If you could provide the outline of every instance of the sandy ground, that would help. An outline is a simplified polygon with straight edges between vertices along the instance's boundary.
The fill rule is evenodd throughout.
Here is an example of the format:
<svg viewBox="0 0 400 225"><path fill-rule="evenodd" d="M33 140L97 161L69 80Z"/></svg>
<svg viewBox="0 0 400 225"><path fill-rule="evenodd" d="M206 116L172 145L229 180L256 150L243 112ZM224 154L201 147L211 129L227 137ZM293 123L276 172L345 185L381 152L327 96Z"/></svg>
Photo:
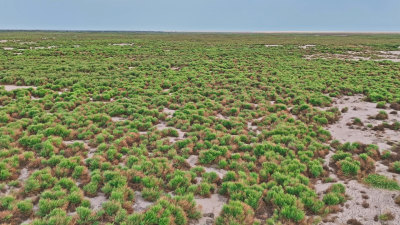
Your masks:
<svg viewBox="0 0 400 225"><path fill-rule="evenodd" d="M111 45L115 46L132 46L135 44L131 43L115 43Z"/></svg>
<svg viewBox="0 0 400 225"><path fill-rule="evenodd" d="M214 219L218 217L221 211L224 204L227 203L228 199L222 195L216 194L212 194L210 198L195 197L196 204L201 208L202 216L198 221L191 221L190 224L210 225L214 223ZM214 172L222 179L227 172L222 169L218 169L216 166L206 167L203 166L206 172ZM198 155L190 155L186 161L191 167L195 167L198 162ZM201 178L198 177L196 181L201 182Z"/></svg>
<svg viewBox="0 0 400 225"><path fill-rule="evenodd" d="M32 86L24 86L8 85L2 85L4 86L6 91L10 91L18 89L26 89L31 88L36 89L36 87Z"/></svg>
<svg viewBox="0 0 400 225"><path fill-rule="evenodd" d="M227 171L223 169L219 169L216 165L207 166L201 165L198 166L202 166L205 170L205 172L215 172L221 179L226 175ZM193 167L197 166L198 160L198 156L196 155L192 155L185 161L192 167Z"/></svg>
<svg viewBox="0 0 400 225"><path fill-rule="evenodd" d="M97 148L90 147L88 144L90 142L86 140L71 140L69 141L64 141L62 142L66 145L68 145L72 144L76 142L81 143L83 143L85 148L89 150L88 151L86 159L88 159L92 158L97 150Z"/></svg>
<svg viewBox="0 0 400 225"><path fill-rule="evenodd" d="M263 46L267 47L280 47L283 45L269 44L267 44Z"/></svg>
<svg viewBox="0 0 400 225"><path fill-rule="evenodd" d="M373 225L384 224L391 225L400 224L400 207L394 203L394 199L400 192L373 188L354 180L347 181L341 180L333 173L334 169L330 168L329 163L334 152L332 148L326 157L324 165L329 167L330 176L346 186L346 194L349 198L343 206L343 211L338 213L329 215L327 219L335 222L321 222L320 224L327 224L331 225L342 224L348 224L348 220L355 219L365 225ZM343 107L348 107L348 112L344 113L338 122L327 127L334 139L344 142L354 142L358 141L367 144L377 144L380 148L389 149L388 141L395 142L400 140L400 132L386 129L384 132L380 131L374 131L370 129L353 129L347 124L355 118L360 118L364 125L369 124L377 125L383 122L370 119L370 116L375 116L379 111L383 110L387 111L389 118L387 122L400 121L399 115L389 114L390 109L377 109L376 104L363 101L364 96L360 95L343 97L338 99L334 99L333 107L338 107L340 111ZM399 175L387 171L388 167L377 161L376 166L376 172L389 178L394 178L399 179ZM322 197L323 192L333 183L323 183L319 181L315 184L316 192ZM385 213L391 213L395 216L395 220L383 222L384 221L375 221L374 218Z"/></svg>
<svg viewBox="0 0 400 225"><path fill-rule="evenodd" d="M300 48L305 49L314 47L317 45L308 44L307 45L299 46Z"/></svg>
<svg viewBox="0 0 400 225"><path fill-rule="evenodd" d="M256 135L260 134L261 132L262 131L258 130L258 126L252 124L254 123L250 122L247 122L247 127L249 131L252 131L256 133Z"/></svg>
<svg viewBox="0 0 400 225"><path fill-rule="evenodd" d="M111 119L113 122L124 121L128 119L121 117L120 117L111 117Z"/></svg>
<svg viewBox="0 0 400 225"><path fill-rule="evenodd" d="M91 209L96 211L101 209L102 208L102 204L107 201L107 197L103 194L105 193L100 192L99 191L98 196L91 198L86 197L86 199L90 201L91 207Z"/></svg>
<svg viewBox="0 0 400 225"><path fill-rule="evenodd" d="M393 191L371 188L364 185L354 180L346 182L340 180L338 182L346 185L346 194L349 199L345 203L343 207L343 212L332 214L327 217L330 219L334 219L334 222L323 222L319 224L332 225L347 224L347 221L351 219L355 219L365 225L380 225L382 221L374 221L375 216L390 212L395 215L395 220L391 221L387 221L387 225L396 225L400 219L400 207L395 204L393 199L400 191ZM319 183L316 185L317 193L320 194L328 188L332 183ZM368 209L361 205L365 202L369 204Z"/></svg>
<svg viewBox="0 0 400 225"><path fill-rule="evenodd" d="M375 144L379 146L382 151L390 148L391 146L386 143L390 142L400 142L400 132L387 129L383 131L376 131L365 127L369 124L375 126L385 122L392 123L398 121L400 122L400 113L396 114L389 114L394 110L388 109L382 109L376 108L376 103L367 102L363 101L364 95L356 95L354 96L348 96L338 99L334 99L333 107L337 107L340 111L347 106L348 112L342 114L342 116L338 122L327 127L333 137L341 142L355 142L359 141L365 144ZM385 111L390 118L386 120L380 120L370 119L370 116L376 116L380 111ZM363 128L355 125L350 126L346 125L353 122L354 118L359 118L364 124Z"/></svg>
<svg viewBox="0 0 400 225"><path fill-rule="evenodd" d="M223 205L227 202L227 198L218 194L212 194L210 198L195 198L196 204L200 206L201 207L202 217L197 221L191 223L191 224L208 225L213 224L215 218L217 218L220 214L222 210Z"/></svg>
<svg viewBox="0 0 400 225"><path fill-rule="evenodd" d="M176 110L165 108L163 109L163 113L167 114L167 118L172 118L172 117ZM166 89L164 90L169 90L170 89ZM167 92L169 91L165 91Z"/></svg>
<svg viewBox="0 0 400 225"><path fill-rule="evenodd" d="M333 59L350 60L353 61L367 60L376 61L386 61L384 60L395 62L400 62L400 51L387 51L365 52L359 52L349 51L345 54L334 54L322 53L310 55L305 55L304 58L309 60L314 59L328 59L326 60ZM362 56L366 54L369 55L371 54L375 56L377 56L373 58L369 56Z"/></svg>
<svg viewBox="0 0 400 225"><path fill-rule="evenodd" d="M179 67L171 67L171 70L178 71L182 68Z"/></svg>
<svg viewBox="0 0 400 225"><path fill-rule="evenodd" d="M144 211L152 205L155 203L147 201L142 197L142 196L141 192L137 191L135 191L135 202L133 206L134 211L137 212L142 212Z"/></svg>
<svg viewBox="0 0 400 225"><path fill-rule="evenodd" d="M177 130L178 134L178 137L168 137L169 141L172 143L174 143L179 140L183 140L185 136L186 132L184 132L180 129L174 128L176 127L171 127L167 126L165 122L162 122L158 124L157 123L156 128L161 131L165 129L172 129Z"/></svg>
<svg viewBox="0 0 400 225"><path fill-rule="evenodd" d="M229 120L229 118L219 113L219 115L218 113L216 117L218 118L218 119Z"/></svg>

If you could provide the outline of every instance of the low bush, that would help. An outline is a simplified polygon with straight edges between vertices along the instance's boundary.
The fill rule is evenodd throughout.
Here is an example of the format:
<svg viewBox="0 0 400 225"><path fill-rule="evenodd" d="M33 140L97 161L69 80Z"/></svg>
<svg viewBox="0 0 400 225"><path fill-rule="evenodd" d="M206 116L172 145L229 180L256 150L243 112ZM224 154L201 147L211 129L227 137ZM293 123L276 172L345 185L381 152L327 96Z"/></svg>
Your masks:
<svg viewBox="0 0 400 225"><path fill-rule="evenodd" d="M254 223L254 210L249 206L239 201L234 201L230 200L229 203L223 206L222 211L220 215L216 220L216 225L233 224L250 224Z"/></svg>
<svg viewBox="0 0 400 225"><path fill-rule="evenodd" d="M374 187L379 188L393 190L400 190L400 186L397 182L396 180L392 180L382 175L376 174L369 174L364 180L366 183Z"/></svg>

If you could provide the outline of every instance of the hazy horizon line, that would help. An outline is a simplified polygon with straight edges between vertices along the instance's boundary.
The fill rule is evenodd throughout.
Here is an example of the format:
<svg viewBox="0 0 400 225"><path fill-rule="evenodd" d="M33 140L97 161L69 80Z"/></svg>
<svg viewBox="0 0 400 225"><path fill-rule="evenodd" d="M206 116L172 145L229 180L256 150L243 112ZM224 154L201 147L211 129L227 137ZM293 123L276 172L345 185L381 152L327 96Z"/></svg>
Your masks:
<svg viewBox="0 0 400 225"><path fill-rule="evenodd" d="M314 30L316 31L310 30L286 30L278 31L280 30L272 31L274 30L268 31L230 31L200 30L196 31L178 30L108 30L86 29L1 29L0 27L0 32L9 31L14 31L37 32L39 31L44 32L134 32L147 33L145 32L154 33L230 33L247 34L245 33L252 34L278 34L282 33L293 34L319 34L317 33L326 34L400 34L400 31L354 31L322 30Z"/></svg>

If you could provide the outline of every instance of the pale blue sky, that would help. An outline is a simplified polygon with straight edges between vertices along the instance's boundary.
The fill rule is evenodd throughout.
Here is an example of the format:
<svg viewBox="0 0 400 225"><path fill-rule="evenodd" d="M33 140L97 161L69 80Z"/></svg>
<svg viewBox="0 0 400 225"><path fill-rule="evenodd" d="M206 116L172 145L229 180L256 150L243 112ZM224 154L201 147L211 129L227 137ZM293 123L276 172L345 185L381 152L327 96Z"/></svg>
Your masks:
<svg viewBox="0 0 400 225"><path fill-rule="evenodd" d="M45 29L68 30L104 30L161 31L400 31L400 0L241 0L112 0L0 0L0 29Z"/></svg>

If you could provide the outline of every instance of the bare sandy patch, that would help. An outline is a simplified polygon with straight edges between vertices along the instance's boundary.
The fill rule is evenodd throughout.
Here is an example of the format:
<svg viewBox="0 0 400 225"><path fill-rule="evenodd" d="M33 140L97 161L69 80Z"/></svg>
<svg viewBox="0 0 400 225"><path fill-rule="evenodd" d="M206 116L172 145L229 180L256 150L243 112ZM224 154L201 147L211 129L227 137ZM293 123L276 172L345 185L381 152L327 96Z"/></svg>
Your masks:
<svg viewBox="0 0 400 225"><path fill-rule="evenodd" d="M27 180L29 177L30 173L27 168L23 168L22 170L21 168L20 175L18 178L18 180L23 182Z"/></svg>
<svg viewBox="0 0 400 225"><path fill-rule="evenodd" d="M124 121L128 119L127 118L119 117L111 117L111 120L114 122Z"/></svg>
<svg viewBox="0 0 400 225"><path fill-rule="evenodd" d="M110 45L117 46L132 46L135 44L133 43L115 43Z"/></svg>
<svg viewBox="0 0 400 225"><path fill-rule="evenodd" d="M221 179L226 175L227 171L223 169L218 168L216 165L207 166L203 165L199 165L202 166L204 168L205 172L215 172ZM186 162L191 166L189 167L193 167L197 166L199 159L198 160L199 156L197 155L192 155L187 158L189 159L186 159Z"/></svg>
<svg viewBox="0 0 400 225"><path fill-rule="evenodd" d="M31 100L37 100L41 99L41 98L33 96L31 96Z"/></svg>
<svg viewBox="0 0 400 225"><path fill-rule="evenodd" d="M223 169L219 169L216 165L212 165L209 167L204 167L204 166L202 167L206 170L205 171L209 173L210 172L215 172L221 179L226 175L227 171Z"/></svg>
<svg viewBox="0 0 400 225"><path fill-rule="evenodd" d="M323 222L319 223L332 225L337 224L347 224L350 219L355 219L363 224L368 224L375 225L382 224L381 221L374 221L375 217L385 213L392 213L397 218L393 221L388 221L384 224L393 225L398 223L394 222L400 218L400 208L394 203L394 197L400 193L399 191L393 191L382 189L373 188L354 180L345 181L338 178L335 174L335 170L329 166L335 150L331 149L325 157L324 167L329 167L330 177L346 186L346 195L348 199L344 204L342 211L334 214L329 214L326 221L334 221L332 222ZM339 121L327 127L334 139L344 142L360 142L366 144L376 144L381 148L391 148L385 143L388 141L396 141L400 140L400 136L398 132L393 131L387 132L374 131L370 129L355 128L349 125L355 118L359 118L365 124L369 123L374 124L380 123L370 118L385 109L380 109L376 108L376 103L372 103L363 101L364 95L356 95L354 96L347 96L339 98L334 98L333 105L340 110L347 107L348 111L343 113ZM377 161L376 166L376 172L389 178L399 179L399 175L387 171L388 167ZM322 200L324 192L330 187L332 183L322 183L319 179L314 186L317 193ZM395 121L399 119L397 115L389 114L389 121Z"/></svg>
<svg viewBox="0 0 400 225"><path fill-rule="evenodd" d="M186 159L186 161L191 167L195 167L198 162L198 156L196 155L192 155L187 158L189 159Z"/></svg>
<svg viewBox="0 0 400 225"><path fill-rule="evenodd" d="M400 207L396 205L393 198L400 192L398 191L392 191L380 189L371 188L359 183L355 180L351 180L346 185L346 194L349 198L344 204L343 211L338 213L329 215L328 218L337 218L332 222L325 222L319 223L328 225L347 224L347 221L351 219L356 219L360 222L364 224L373 225L382 225L381 221L374 221L375 216L390 212L397 217L392 221L386 221L386 225L395 225L399 221L400 215ZM370 207L366 208L363 205L364 201L368 203ZM331 185L329 184L324 184L325 190ZM337 183L344 183L342 180ZM364 199L366 195L369 199Z"/></svg>
<svg viewBox="0 0 400 225"><path fill-rule="evenodd" d="M267 44L263 46L268 47L280 47L284 45L271 44Z"/></svg>
<svg viewBox="0 0 400 225"><path fill-rule="evenodd" d="M144 211L150 207L150 206L154 204L155 203L146 200L142 197L142 193L138 191L135 191L135 201L133 205L134 212L139 212L139 213Z"/></svg>
<svg viewBox="0 0 400 225"><path fill-rule="evenodd" d="M342 142L361 142L365 144L375 144L384 150L391 147L386 143L390 142L400 142L400 132L388 129L381 131L376 131L366 127L366 125L371 124L374 126L378 125L384 122L392 123L400 120L400 114L389 114L393 110L376 108L376 103L367 102L363 101L364 97L363 95L357 95L353 96L347 96L340 98L333 98L333 106L341 110L346 107L348 108L348 112L342 114L338 122L327 126L327 130L329 130L334 139L336 139ZM379 113L381 111L385 111L389 117L387 120L376 120L371 118ZM364 126L348 125L354 122L354 118L358 118L363 122Z"/></svg>
<svg viewBox="0 0 400 225"><path fill-rule="evenodd" d="M376 166L376 173L382 175L383 175L391 179L397 180L399 183L400 179L400 174L390 172L389 169L389 167L385 165L380 162L377 162L375 166ZM400 195L400 192L399 193Z"/></svg>
<svg viewBox="0 0 400 225"><path fill-rule="evenodd" d="M178 71L182 68L179 67L171 67L171 70Z"/></svg>
<svg viewBox="0 0 400 225"><path fill-rule="evenodd" d="M206 165L198 165L201 166L204 168L205 172L215 172L221 179L226 175L227 171L223 169L218 168L216 165L204 166ZM187 158L186 161L190 166L191 167L196 167L199 161L199 156L197 155L192 155Z"/></svg>
<svg viewBox="0 0 400 225"><path fill-rule="evenodd" d="M178 135L178 137L168 137L169 141L173 143L174 143L179 140L183 140L185 137L186 132L184 132L180 129L173 127L167 126L165 122L162 122L158 124L157 123L156 128L161 131L165 129L173 129L177 131Z"/></svg>
<svg viewBox="0 0 400 225"><path fill-rule="evenodd" d="M257 135L261 133L261 132L262 131L258 130L258 126L254 125L253 126L253 122L247 122L247 127L249 131L252 131L256 133Z"/></svg>
<svg viewBox="0 0 400 225"><path fill-rule="evenodd" d="M215 116L219 119L228 120L229 120L229 117L223 115L219 113Z"/></svg>
<svg viewBox="0 0 400 225"><path fill-rule="evenodd" d="M97 150L97 148L89 148L88 154L87 155L87 159L93 158L94 155Z"/></svg>
<svg viewBox="0 0 400 225"><path fill-rule="evenodd" d="M80 143L84 144L85 149L89 149L88 150L86 158L87 159L93 158L94 155L97 150L97 148L90 147L88 144L89 144L89 141L87 140L71 140L67 141L64 141L62 142L66 145L70 145L76 143Z"/></svg>
<svg viewBox="0 0 400 225"><path fill-rule="evenodd" d="M46 47L42 46L37 46L39 47L30 47L31 50L38 50L49 49L56 48L56 46L50 46Z"/></svg>
<svg viewBox="0 0 400 225"><path fill-rule="evenodd" d="M309 44L305 45L299 46L299 48L304 49L316 47L317 46L312 44Z"/></svg>
<svg viewBox="0 0 400 225"><path fill-rule="evenodd" d="M163 113L167 114L167 118L172 118L173 114L177 111L176 110L165 108L163 109Z"/></svg>
<svg viewBox="0 0 400 225"><path fill-rule="evenodd" d="M400 51L379 51L380 53L388 55L400 55Z"/></svg>
<svg viewBox="0 0 400 225"><path fill-rule="evenodd" d="M18 89L27 89L31 88L36 89L36 87L32 86L24 86L8 85L2 85L4 86L6 91L12 91Z"/></svg>
<svg viewBox="0 0 400 225"><path fill-rule="evenodd" d="M189 223L192 224L199 224L203 225L207 224L212 224L214 223L214 219L218 217L220 214L222 210L223 206L227 201L228 199L225 197L221 195L217 194L212 194L210 198L195 198L195 200L196 204L201 207L200 208L202 213L202 218L195 222Z"/></svg>
<svg viewBox="0 0 400 225"><path fill-rule="evenodd" d="M26 225L31 224L32 220L30 219L28 219L24 221L20 224L22 225Z"/></svg>
<svg viewBox="0 0 400 225"><path fill-rule="evenodd" d="M323 59L327 60L334 59L347 60L354 61L367 60L371 60L371 57L358 56L354 55L338 54L315 54L311 55L307 55L303 57L308 60L319 59Z"/></svg>
<svg viewBox="0 0 400 225"><path fill-rule="evenodd" d="M64 94L62 93L69 91L67 90L69 89L66 88L62 89L62 90L57 92L59 95Z"/></svg>
<svg viewBox="0 0 400 225"><path fill-rule="evenodd" d="M88 199L90 201L91 209L96 211L101 209L102 208L102 204L107 201L107 198L104 193L100 192L99 191L98 196L91 198L85 198Z"/></svg>
<svg viewBox="0 0 400 225"><path fill-rule="evenodd" d="M29 44L27 45L32 44L36 44L36 42L30 41L26 41L24 42L19 42L20 45Z"/></svg>
<svg viewBox="0 0 400 225"><path fill-rule="evenodd" d="M339 54L337 53L333 54L325 53L321 53L310 55L305 55L304 58L308 60L318 59L322 59L329 60L336 59L343 60L358 61L362 60L366 61L368 60L380 62L378 61L385 61L400 62L400 51L369 51L359 52L351 51L347 51L344 55L344 53Z"/></svg>

